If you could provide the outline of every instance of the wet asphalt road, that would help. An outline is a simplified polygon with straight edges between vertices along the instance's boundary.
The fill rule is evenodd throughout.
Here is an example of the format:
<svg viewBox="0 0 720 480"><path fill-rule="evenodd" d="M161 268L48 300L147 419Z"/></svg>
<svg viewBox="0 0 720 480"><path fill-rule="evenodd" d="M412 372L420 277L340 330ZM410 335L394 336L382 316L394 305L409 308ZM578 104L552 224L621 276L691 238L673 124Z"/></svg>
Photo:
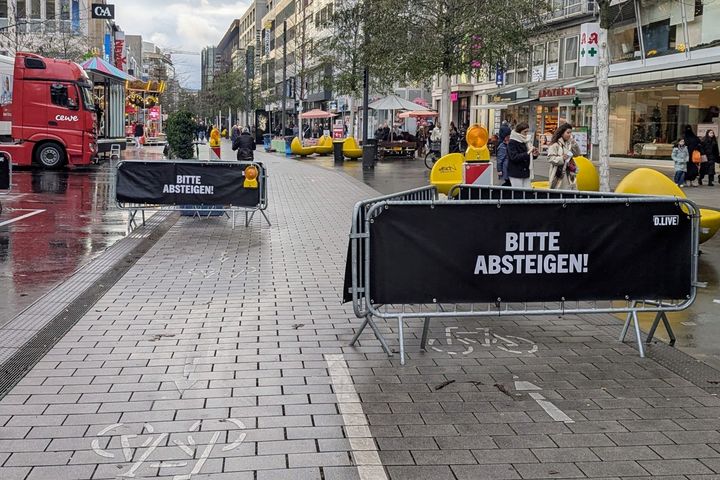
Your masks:
<svg viewBox="0 0 720 480"><path fill-rule="evenodd" d="M79 267L126 235L126 213L116 208L112 188L112 168L108 162L92 167L64 171L16 170L13 177L14 189L9 195L0 195L4 208L0 218L0 327L54 286L68 278ZM716 237L701 246L699 280L708 284L699 290L697 301L688 311L669 315L678 340L677 346L720 369L720 324L717 320L720 309L720 237ZM342 172L364 182L384 194L426 185L429 172L420 160L391 160L378 163L374 170L364 173L359 162L348 162L335 166L331 156L298 160ZM688 192L699 204L717 209L720 197L720 186L716 191L705 188ZM613 186L630 171L630 167L612 169ZM160 147L150 147L139 155L145 158L160 158ZM646 331L651 321L649 316L641 318ZM657 333L658 338L667 339L661 327Z"/></svg>

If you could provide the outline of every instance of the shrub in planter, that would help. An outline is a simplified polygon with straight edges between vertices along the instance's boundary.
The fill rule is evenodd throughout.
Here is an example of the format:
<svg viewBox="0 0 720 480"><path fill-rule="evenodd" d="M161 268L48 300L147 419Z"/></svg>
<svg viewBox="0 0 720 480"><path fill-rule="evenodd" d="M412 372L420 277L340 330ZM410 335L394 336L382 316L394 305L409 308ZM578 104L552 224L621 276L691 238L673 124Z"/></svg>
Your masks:
<svg viewBox="0 0 720 480"><path fill-rule="evenodd" d="M187 111L179 111L169 115L167 125L167 139L170 151L170 158L188 159L192 159L194 155L193 143L196 126L191 113Z"/></svg>

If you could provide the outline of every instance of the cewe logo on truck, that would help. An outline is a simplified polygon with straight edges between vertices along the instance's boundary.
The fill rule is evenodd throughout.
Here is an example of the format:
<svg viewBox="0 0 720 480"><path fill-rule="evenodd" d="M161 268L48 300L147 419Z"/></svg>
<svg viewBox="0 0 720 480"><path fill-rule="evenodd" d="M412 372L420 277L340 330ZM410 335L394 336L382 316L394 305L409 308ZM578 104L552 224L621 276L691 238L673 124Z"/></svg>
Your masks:
<svg viewBox="0 0 720 480"><path fill-rule="evenodd" d="M67 115L60 115L60 114L55 116L55 120L58 121L64 121L75 122L79 121L79 117L76 115L71 115L73 116Z"/></svg>

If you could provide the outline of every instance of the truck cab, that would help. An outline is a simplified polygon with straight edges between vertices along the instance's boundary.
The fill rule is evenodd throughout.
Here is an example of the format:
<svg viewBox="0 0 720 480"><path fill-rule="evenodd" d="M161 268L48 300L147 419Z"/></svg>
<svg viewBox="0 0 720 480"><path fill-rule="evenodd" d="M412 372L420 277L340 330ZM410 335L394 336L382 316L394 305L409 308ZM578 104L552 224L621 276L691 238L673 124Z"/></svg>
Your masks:
<svg viewBox="0 0 720 480"><path fill-rule="evenodd" d="M43 58L36 54L18 53L15 58L11 114L13 143L10 150L14 163L18 165L38 164L46 168L57 168L66 165L88 165L93 161L97 152L95 111L92 95L92 84L82 67L70 61Z"/></svg>

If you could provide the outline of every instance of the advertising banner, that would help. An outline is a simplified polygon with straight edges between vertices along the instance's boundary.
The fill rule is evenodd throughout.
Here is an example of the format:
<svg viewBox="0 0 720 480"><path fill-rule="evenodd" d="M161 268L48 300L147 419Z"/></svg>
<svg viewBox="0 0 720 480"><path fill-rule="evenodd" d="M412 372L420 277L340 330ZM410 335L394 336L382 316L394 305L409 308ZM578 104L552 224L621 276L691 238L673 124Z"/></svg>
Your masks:
<svg viewBox="0 0 720 480"><path fill-rule="evenodd" d="M128 203L168 205L227 205L243 207L254 207L260 203L260 192L258 188L245 188L245 168L252 164L246 162L224 163L188 162L183 161L171 162L157 162L128 161L119 163L116 182L116 198L118 202Z"/></svg>
<svg viewBox="0 0 720 480"><path fill-rule="evenodd" d="M458 204L414 205L392 205L375 218L370 227L370 297L375 304L409 304L503 302L528 302L592 300L659 299L685 299L691 292L691 220L681 207L670 203L633 203L503 204Z"/></svg>

